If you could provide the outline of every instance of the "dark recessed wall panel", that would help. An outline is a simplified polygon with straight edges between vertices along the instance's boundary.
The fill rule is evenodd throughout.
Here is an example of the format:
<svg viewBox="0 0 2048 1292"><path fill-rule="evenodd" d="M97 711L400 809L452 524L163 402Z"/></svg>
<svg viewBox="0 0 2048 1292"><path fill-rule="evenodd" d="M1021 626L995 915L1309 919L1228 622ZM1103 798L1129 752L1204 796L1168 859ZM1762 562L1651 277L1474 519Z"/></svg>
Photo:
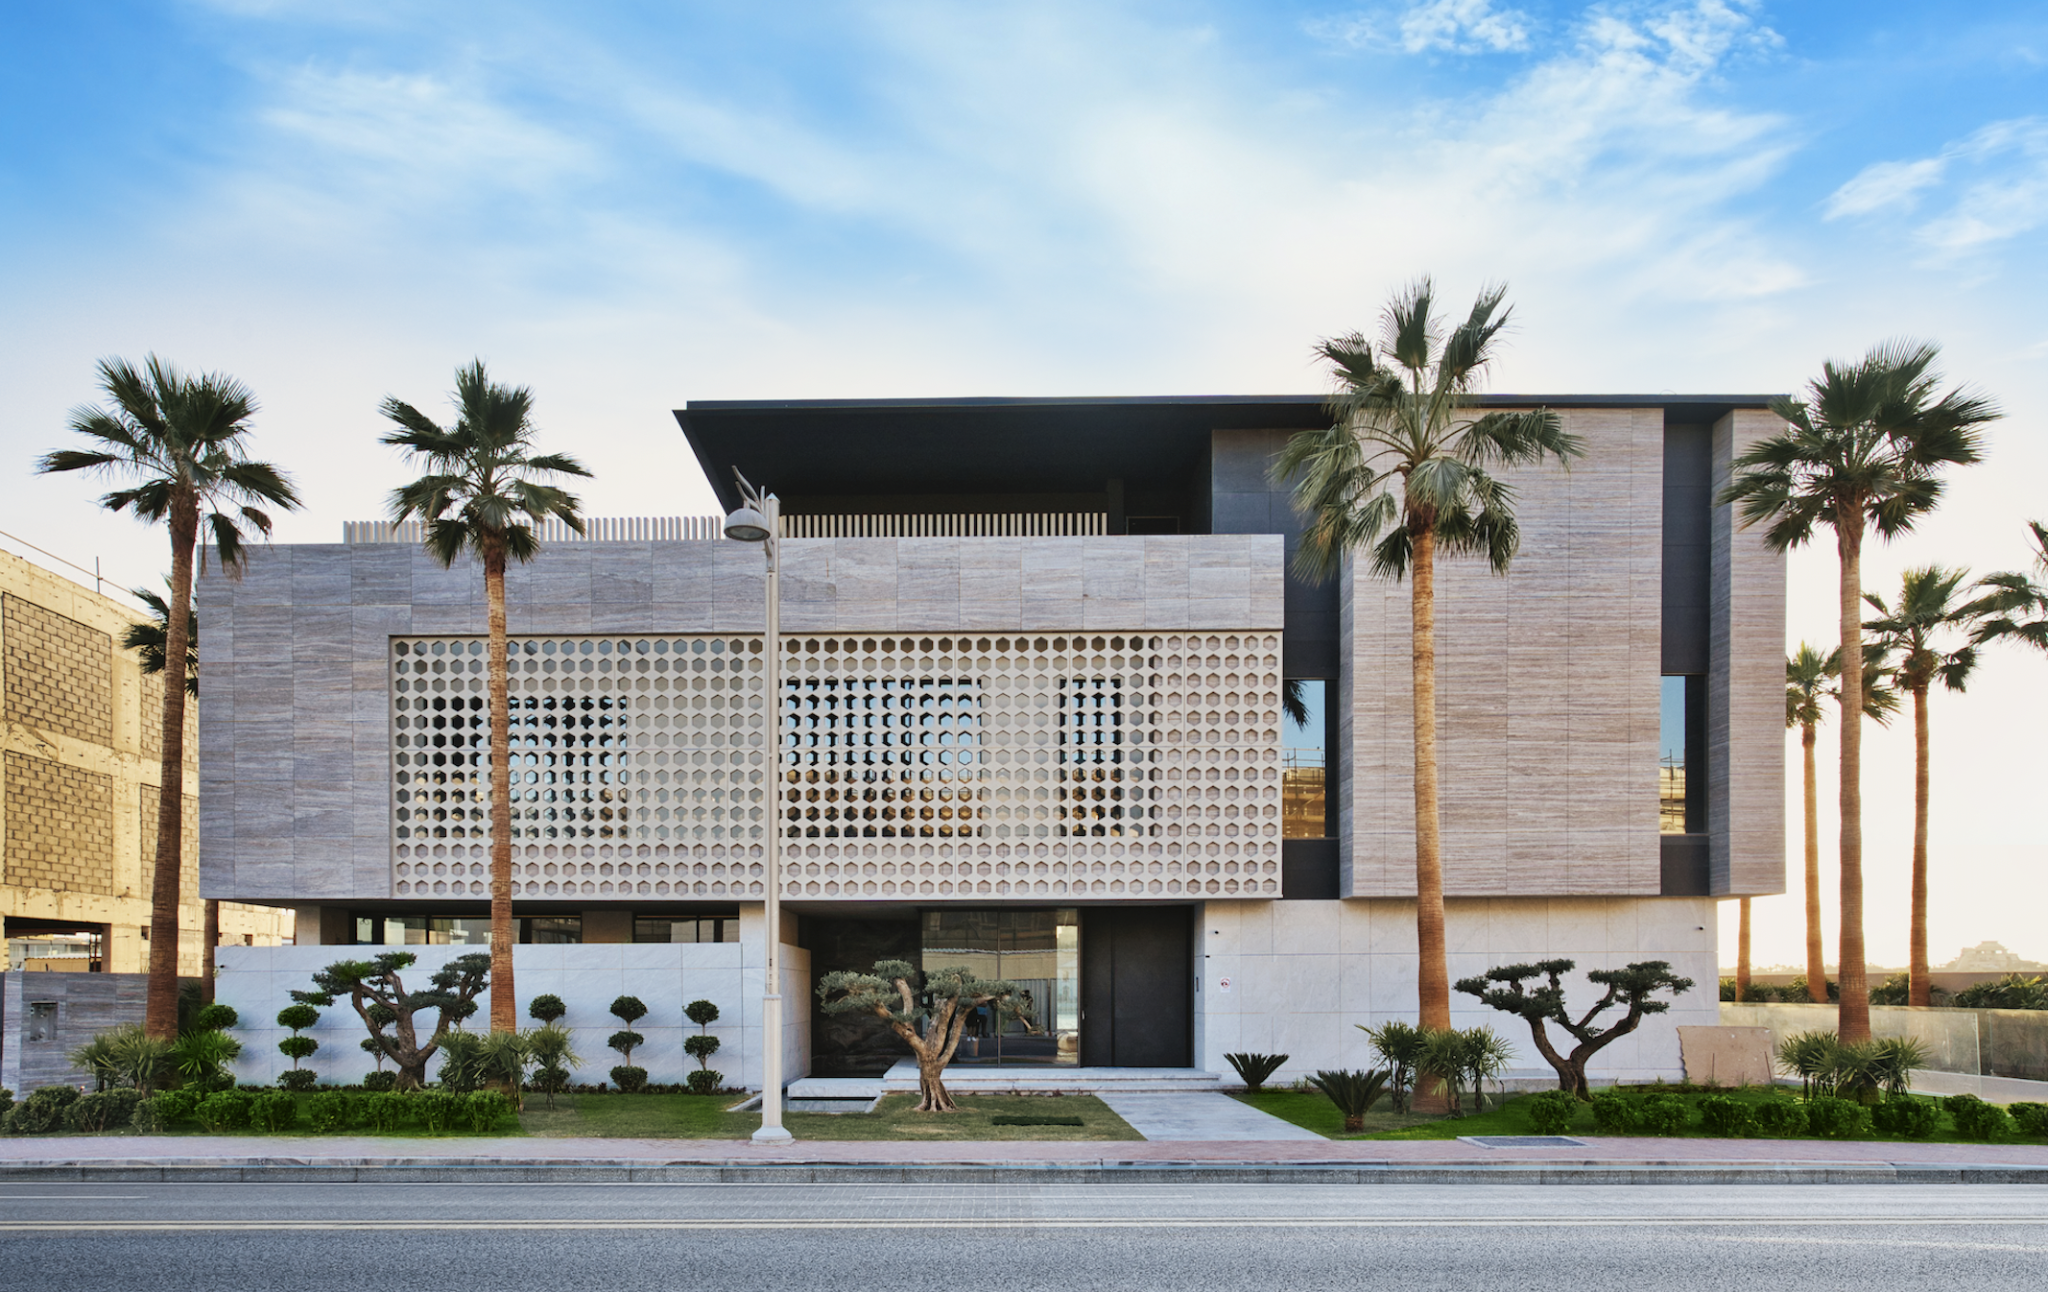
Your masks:
<svg viewBox="0 0 2048 1292"><path fill-rule="evenodd" d="M1284 486L1272 484L1266 473L1292 431L1278 430L1219 430L1212 433L1210 471L1212 517L1209 532L1217 534L1281 534L1290 565L1285 587L1283 670L1287 677L1335 679L1338 675L1339 587L1335 577L1320 583L1308 583L1294 576L1291 565L1303 527Z"/></svg>
<svg viewBox="0 0 2048 1292"><path fill-rule="evenodd" d="M1709 524L1712 486L1712 427L1704 423L1673 423L1667 414L1664 438L1662 628L1662 672L1666 674L1705 674L1708 670L1711 595L1710 576L1711 553Z"/></svg>

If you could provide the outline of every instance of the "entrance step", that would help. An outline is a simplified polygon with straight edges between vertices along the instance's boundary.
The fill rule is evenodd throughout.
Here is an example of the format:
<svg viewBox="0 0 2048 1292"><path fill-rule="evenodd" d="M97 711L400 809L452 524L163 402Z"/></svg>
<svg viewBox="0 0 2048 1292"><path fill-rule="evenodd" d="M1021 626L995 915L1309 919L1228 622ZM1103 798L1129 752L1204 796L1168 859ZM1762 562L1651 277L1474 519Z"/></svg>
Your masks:
<svg viewBox="0 0 2048 1292"><path fill-rule="evenodd" d="M966 1066L958 1064L947 1067L944 1078L948 1090L958 1094L1098 1094L1115 1091L1134 1092L1221 1091L1224 1082L1220 1074L1189 1068L1106 1068L1039 1066ZM898 1061L881 1080L884 1092L915 1092L918 1087L918 1068L912 1059Z"/></svg>
<svg viewBox="0 0 2048 1292"><path fill-rule="evenodd" d="M884 1084L881 1078L832 1078L804 1077L790 1083L785 1089L786 1109L796 1112L853 1113L870 1111L884 1094Z"/></svg>

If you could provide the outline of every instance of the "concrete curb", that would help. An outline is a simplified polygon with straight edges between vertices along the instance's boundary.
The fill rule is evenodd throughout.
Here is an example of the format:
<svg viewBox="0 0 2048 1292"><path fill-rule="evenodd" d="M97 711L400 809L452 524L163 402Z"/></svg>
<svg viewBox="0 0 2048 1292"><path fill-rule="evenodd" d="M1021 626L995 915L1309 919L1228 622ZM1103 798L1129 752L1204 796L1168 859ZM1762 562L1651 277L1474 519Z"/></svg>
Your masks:
<svg viewBox="0 0 2048 1292"><path fill-rule="evenodd" d="M1675 1163L1608 1161L1562 1161L1472 1164L1135 1162L970 1164L687 1162L655 1163L397 1159L320 1162L283 1159L215 1160L179 1161L23 1161L0 1164L0 1181L171 1183L354 1183L399 1184L462 1183L848 1183L998 1184L1243 1183L1362 1185L1452 1184L1491 1185L1728 1185L2048 1184L2048 1166L1861 1163Z"/></svg>

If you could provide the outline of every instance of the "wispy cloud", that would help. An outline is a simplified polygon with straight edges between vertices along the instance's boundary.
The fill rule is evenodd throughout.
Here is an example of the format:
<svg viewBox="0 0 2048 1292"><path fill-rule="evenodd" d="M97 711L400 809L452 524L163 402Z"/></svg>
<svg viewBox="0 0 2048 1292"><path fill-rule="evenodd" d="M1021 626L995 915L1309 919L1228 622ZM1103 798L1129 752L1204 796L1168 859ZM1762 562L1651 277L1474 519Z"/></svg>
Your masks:
<svg viewBox="0 0 2048 1292"><path fill-rule="evenodd" d="M1405 7L1386 7L1311 20L1306 26L1311 36L1329 43L1357 48L1378 47L1396 48L1408 53L1501 53L1529 49L1533 20L1527 13L1516 9L1495 9L1490 0L1421 0Z"/></svg>
<svg viewBox="0 0 2048 1292"><path fill-rule="evenodd" d="M1948 257L1988 247L2048 225L2048 118L2030 117L1994 122L1922 159L1872 163L1836 190L1823 206L1826 219L1914 211L1925 193L1941 189L1950 196L1947 208L1914 228L1913 235L1937 257Z"/></svg>

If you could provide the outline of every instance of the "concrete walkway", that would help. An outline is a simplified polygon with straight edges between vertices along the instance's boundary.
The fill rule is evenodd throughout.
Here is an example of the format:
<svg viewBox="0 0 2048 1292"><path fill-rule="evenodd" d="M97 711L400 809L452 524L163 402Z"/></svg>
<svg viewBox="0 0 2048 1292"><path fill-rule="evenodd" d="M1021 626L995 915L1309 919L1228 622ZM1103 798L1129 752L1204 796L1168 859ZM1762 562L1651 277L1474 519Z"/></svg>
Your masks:
<svg viewBox="0 0 2048 1292"><path fill-rule="evenodd" d="M1323 1136L1273 1116L1226 1095L1214 1092L1157 1093L1105 1090L1096 1095L1148 1141L1231 1142L1301 1141L1327 1143Z"/></svg>

